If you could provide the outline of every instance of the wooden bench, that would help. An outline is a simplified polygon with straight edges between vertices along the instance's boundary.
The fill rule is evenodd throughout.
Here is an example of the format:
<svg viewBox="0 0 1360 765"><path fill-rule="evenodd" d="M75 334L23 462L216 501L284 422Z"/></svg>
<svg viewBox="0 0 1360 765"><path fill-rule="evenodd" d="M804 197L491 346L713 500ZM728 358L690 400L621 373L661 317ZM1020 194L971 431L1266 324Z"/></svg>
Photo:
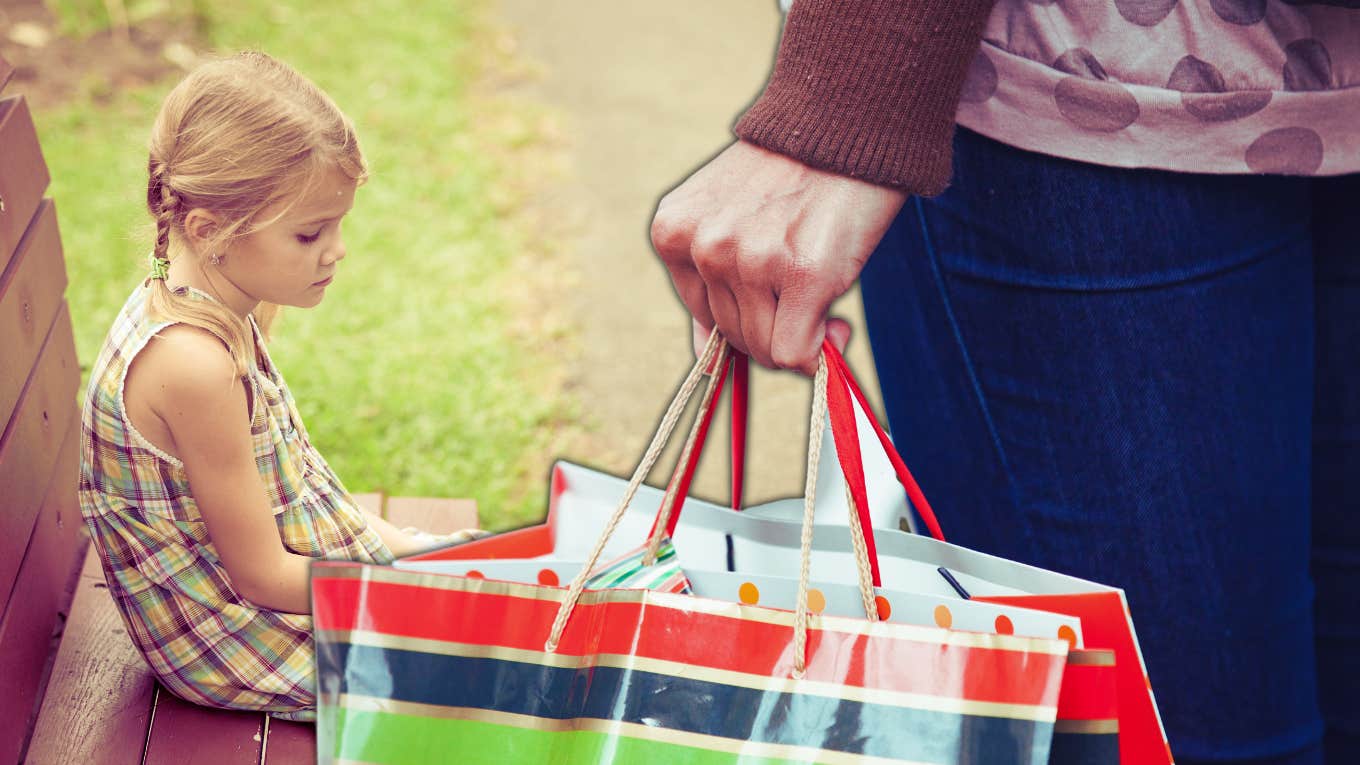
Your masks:
<svg viewBox="0 0 1360 765"><path fill-rule="evenodd" d="M65 765L72 762L93 765L182 765L190 763L233 765L298 765L316 762L314 726L277 720L262 714L210 709L184 702L159 687L129 638L105 584L99 562L90 554L83 567L28 755L30 765ZM384 498L376 494L355 495L361 505L400 526L414 525L440 534L477 525L476 506L472 500L417 498Z"/></svg>
<svg viewBox="0 0 1360 765"><path fill-rule="evenodd" d="M0 424L0 620L0 765L25 762L35 765L213 764L292 765L316 762L314 726L268 719L264 714L209 709L184 702L160 688L126 632L85 534L76 496L80 429L77 402L80 379L70 315L63 296L67 280L54 203L42 197L50 180L29 110L22 96L0 97ZM471 500L392 498L367 493L356 498L366 507L400 526L416 526L439 534L477 525L476 505ZM10 79L12 67L0 56L0 91Z"/></svg>

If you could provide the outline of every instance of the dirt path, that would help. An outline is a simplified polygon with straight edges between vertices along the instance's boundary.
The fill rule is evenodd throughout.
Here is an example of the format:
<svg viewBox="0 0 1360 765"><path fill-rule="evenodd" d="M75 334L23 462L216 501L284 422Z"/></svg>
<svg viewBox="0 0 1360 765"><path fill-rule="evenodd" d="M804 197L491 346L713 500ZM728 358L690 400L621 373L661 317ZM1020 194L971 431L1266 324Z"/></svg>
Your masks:
<svg viewBox="0 0 1360 765"><path fill-rule="evenodd" d="M565 260L576 275L577 289L563 297L579 343L569 362L569 384L580 404L587 432L564 456L620 475L631 471L672 393L693 359L689 344L688 317L649 246L647 231L657 198L731 140L730 124L764 84L778 37L779 17L775 0L693 0L681 3L630 3L608 0L543 3L538 0L499 0L499 21L512 31L524 56L542 66L543 76L528 86L530 96L559 112L566 136L569 169L562 181L549 184L540 203L578 221L565 245ZM802 377L761 371L753 376L747 502L801 494L810 385ZM835 309L857 327L849 359L876 400L876 387L857 292L850 294ZM711 449L694 488L699 495L725 502L727 494L727 449ZM712 436L714 445L727 444L725 426Z"/></svg>

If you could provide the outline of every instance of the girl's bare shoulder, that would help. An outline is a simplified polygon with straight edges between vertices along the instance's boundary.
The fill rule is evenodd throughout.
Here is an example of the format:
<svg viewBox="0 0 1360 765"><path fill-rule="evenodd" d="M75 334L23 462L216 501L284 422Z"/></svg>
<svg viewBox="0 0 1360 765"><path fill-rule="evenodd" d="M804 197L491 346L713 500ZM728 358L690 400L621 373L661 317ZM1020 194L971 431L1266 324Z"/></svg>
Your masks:
<svg viewBox="0 0 1360 765"><path fill-rule="evenodd" d="M207 414L201 408L230 405L243 397L243 391L230 353L222 340L207 330L184 324L173 324L159 331L135 357L128 371L125 386L125 401L130 410L137 403L164 417L172 411Z"/></svg>

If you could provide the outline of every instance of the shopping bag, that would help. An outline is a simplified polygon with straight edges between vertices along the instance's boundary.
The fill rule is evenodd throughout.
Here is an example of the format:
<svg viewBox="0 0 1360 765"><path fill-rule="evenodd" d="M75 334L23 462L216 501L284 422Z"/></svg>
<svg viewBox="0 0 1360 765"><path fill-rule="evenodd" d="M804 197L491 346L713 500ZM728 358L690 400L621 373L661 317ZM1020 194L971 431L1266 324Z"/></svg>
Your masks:
<svg viewBox="0 0 1360 765"><path fill-rule="evenodd" d="M1115 665L1113 651L1074 649L1069 651L1061 685L1049 765L1114 765L1119 762ZM1053 635L1056 624L1080 625L1077 619L1023 609L878 589L882 615L896 623L936 625L953 629L983 632L991 630L996 618L1012 619L1014 635ZM407 571L450 574L514 582L549 583L568 581L578 574L583 562L548 558L532 559L451 560L427 562L399 561L395 566ZM682 573L698 595L789 609L793 608L797 588L781 578L687 569ZM852 616L860 595L850 586L819 584L807 593L811 610L831 616ZM640 550L636 552L592 575L586 587L612 586L645 587L657 578L620 576L617 571L645 571ZM677 561L676 574L684 567L668 542L658 562Z"/></svg>
<svg viewBox="0 0 1360 765"><path fill-rule="evenodd" d="M940 525L888 437L872 416L863 394L834 349L831 358L861 416L849 422L868 425L934 537L921 536L894 529L877 529L874 534L882 576L895 588L945 598L962 591L977 600L1079 616L1086 648L1111 648L1116 656L1117 704L1073 707L1076 719L1063 718L1058 730L1087 738L1088 748L1103 749L1117 729L1122 763L1167 765L1172 759L1123 592L1117 588L1010 561L945 543ZM681 494L685 522L675 528L674 540L693 576L715 569L751 574L786 574L798 557L800 524L789 508L798 501L783 500L752 507L740 513ZM559 463L553 470L547 519L543 524L418 557L428 560L468 558L561 556L580 558L589 543L581 529L597 528L607 516L606 506L622 492L626 481L577 465ZM842 538L820 536L814 541L811 568L813 580L851 584L853 567L849 542ZM641 487L632 513L622 522L619 546L609 551L619 555L641 530L651 528L667 493L660 489ZM843 426L842 439L850 468L840 472L854 473L852 445L869 442ZM734 498L740 497L739 467L734 465ZM831 403L845 425L844 400ZM995 624L997 631L1014 629L1009 621ZM1107 715L1118 708L1117 724ZM687 466L692 471L698 449ZM704 418L712 414L711 401Z"/></svg>
<svg viewBox="0 0 1360 765"><path fill-rule="evenodd" d="M427 762L454 755L461 762L613 763L618 762L1047 762L1069 644L1067 640L978 633L884 622L878 618L864 529L853 512L849 529L865 615L851 618L812 613L808 596L816 470L808 470L797 604L793 611L641 589L586 589L586 581L621 521L695 381L693 372L571 586L504 581L485 571L480 579L359 564L317 562L312 572L319 683L319 748L322 761ZM492 565L523 566L528 560L489 560ZM817 389L824 398L827 375L824 361ZM810 430L820 430L823 414L816 412ZM696 371L716 352L711 344Z"/></svg>

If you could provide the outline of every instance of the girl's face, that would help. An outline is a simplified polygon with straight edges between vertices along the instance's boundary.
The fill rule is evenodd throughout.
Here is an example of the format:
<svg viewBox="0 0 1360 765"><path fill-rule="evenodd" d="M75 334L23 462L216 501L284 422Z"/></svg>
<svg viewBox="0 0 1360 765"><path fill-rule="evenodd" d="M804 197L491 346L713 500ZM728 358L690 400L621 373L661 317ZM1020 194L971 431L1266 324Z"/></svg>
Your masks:
<svg viewBox="0 0 1360 765"><path fill-rule="evenodd" d="M356 183L337 168L332 167L301 192L301 197L281 201L261 212L260 219L268 221L283 212L282 216L265 226L235 240L222 254L222 262L217 268L239 290L255 300L298 307L313 307L323 299L325 289L336 276L338 263L346 254L340 228L342 219L353 205Z"/></svg>

